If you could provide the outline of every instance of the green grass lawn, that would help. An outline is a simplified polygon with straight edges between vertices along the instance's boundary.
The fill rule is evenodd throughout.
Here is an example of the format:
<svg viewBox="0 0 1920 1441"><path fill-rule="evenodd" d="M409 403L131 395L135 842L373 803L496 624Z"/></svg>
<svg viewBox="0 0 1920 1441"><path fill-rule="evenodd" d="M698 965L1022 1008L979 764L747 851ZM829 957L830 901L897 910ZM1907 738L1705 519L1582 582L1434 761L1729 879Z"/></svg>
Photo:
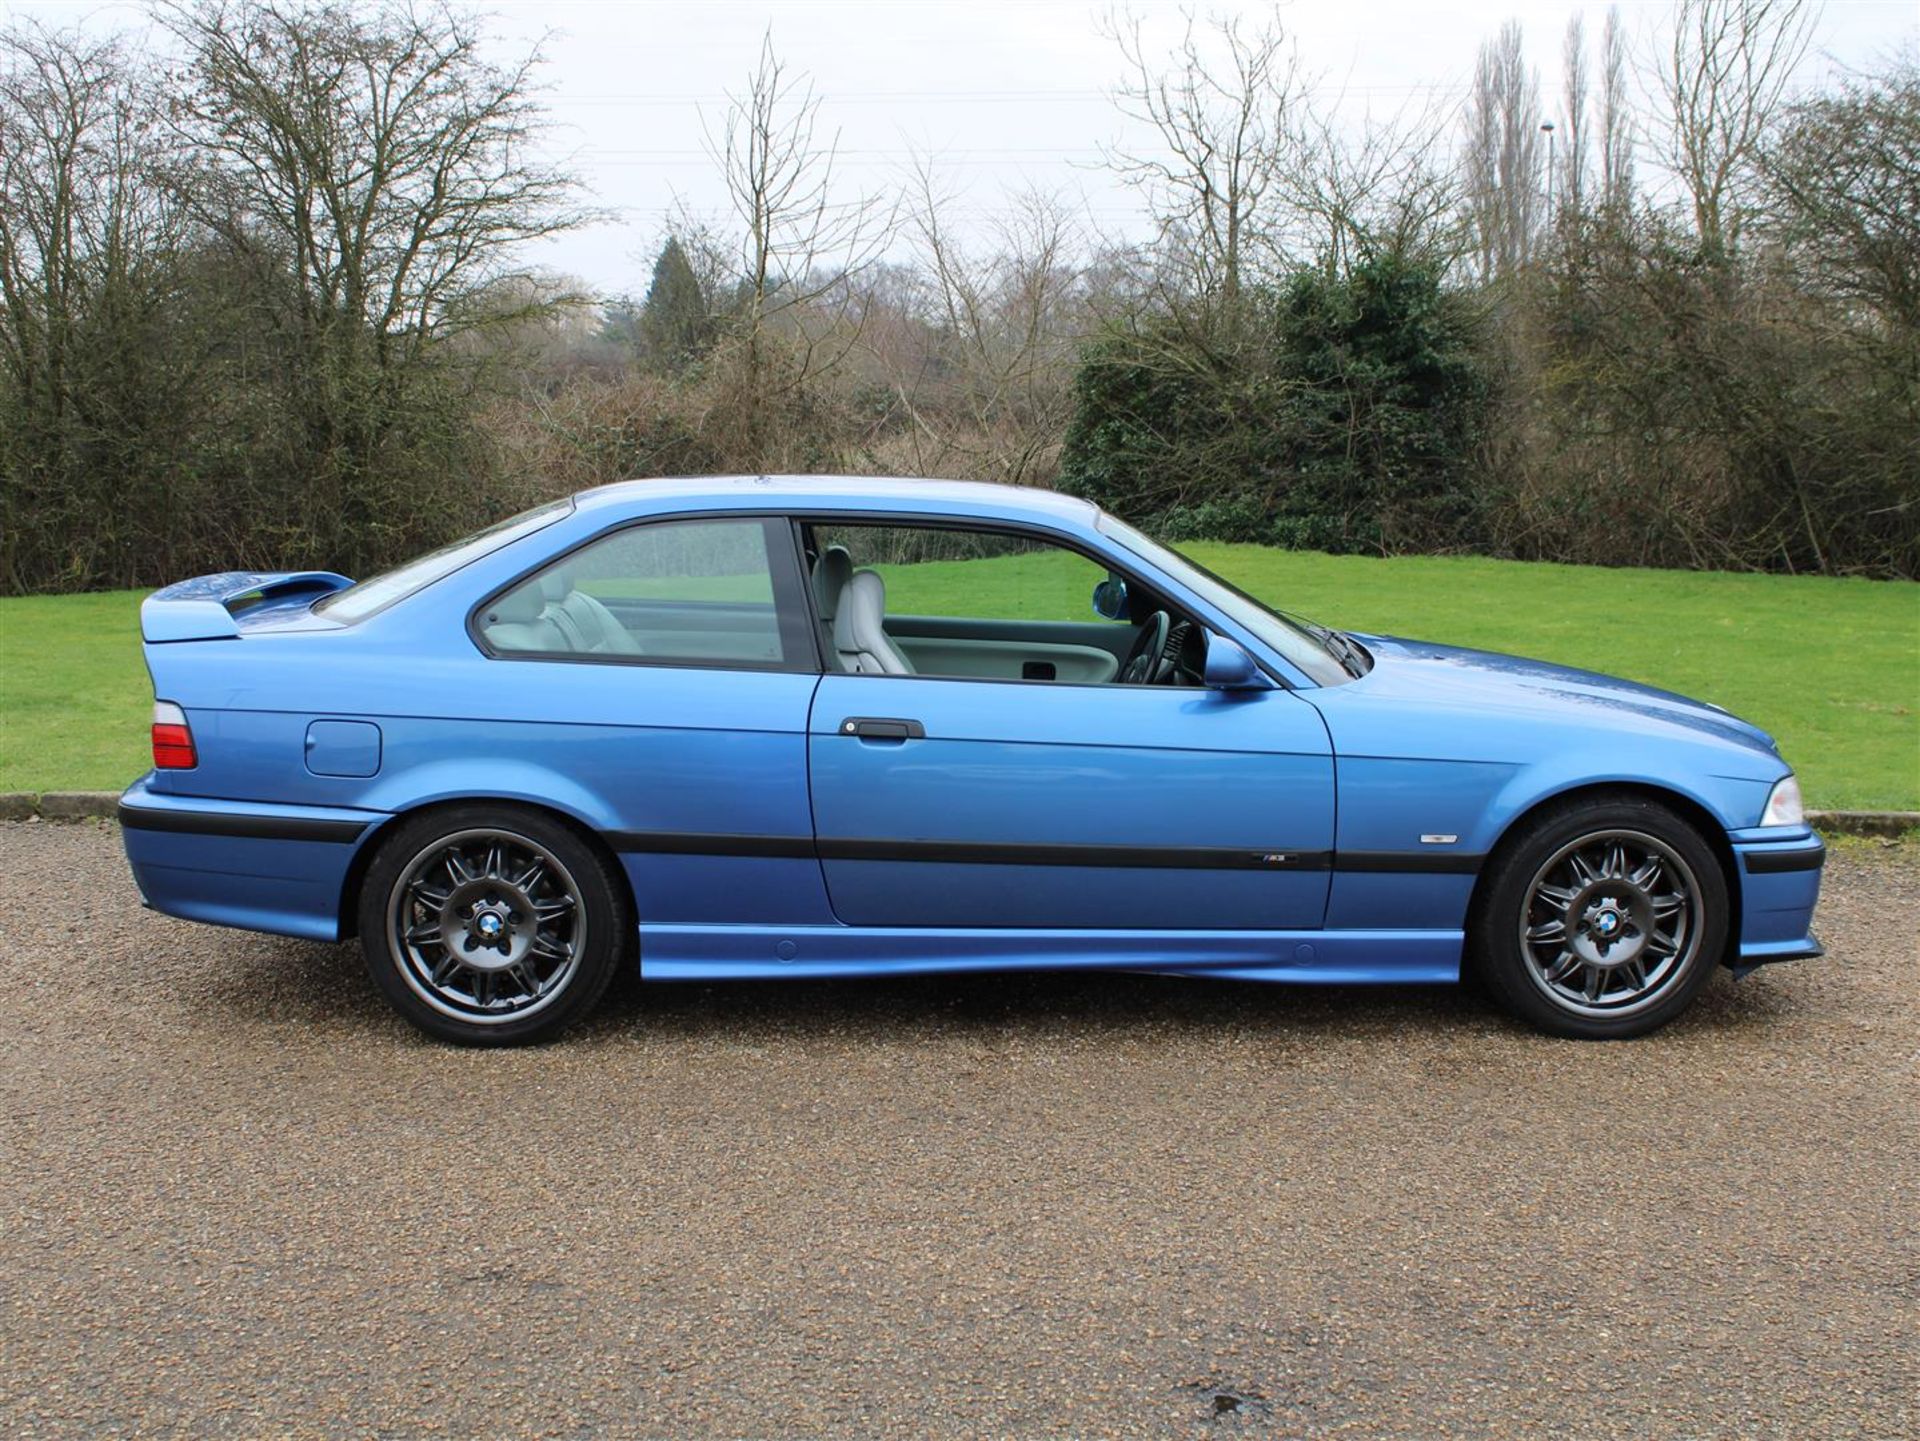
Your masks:
<svg viewBox="0 0 1920 1441"><path fill-rule="evenodd" d="M1200 543L1190 548L1195 559L1269 602L1343 627L1502 650L1617 674L1713 701L1775 733L1814 807L1920 809L1920 584L1578 567L1459 558L1373 559ZM136 639L139 591L79 596L0 599L0 791L117 788L145 769L149 690ZM890 610L1090 619L1088 567L1070 557L1024 555L887 568Z"/></svg>
<svg viewBox="0 0 1920 1441"><path fill-rule="evenodd" d="M153 697L140 649L138 609L144 590L65 596L0 598L0 792L122 788L150 766L148 733Z"/></svg>

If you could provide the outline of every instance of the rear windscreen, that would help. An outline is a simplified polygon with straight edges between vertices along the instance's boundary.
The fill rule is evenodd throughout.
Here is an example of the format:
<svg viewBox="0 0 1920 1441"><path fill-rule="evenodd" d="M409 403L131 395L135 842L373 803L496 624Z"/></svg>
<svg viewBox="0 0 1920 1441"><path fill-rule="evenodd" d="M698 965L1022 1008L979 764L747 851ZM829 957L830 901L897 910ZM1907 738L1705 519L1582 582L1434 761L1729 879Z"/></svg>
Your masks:
<svg viewBox="0 0 1920 1441"><path fill-rule="evenodd" d="M551 523L572 510L574 502L569 496L517 514L444 547L422 555L394 569L331 594L316 604L314 610L342 623L353 624L515 540Z"/></svg>

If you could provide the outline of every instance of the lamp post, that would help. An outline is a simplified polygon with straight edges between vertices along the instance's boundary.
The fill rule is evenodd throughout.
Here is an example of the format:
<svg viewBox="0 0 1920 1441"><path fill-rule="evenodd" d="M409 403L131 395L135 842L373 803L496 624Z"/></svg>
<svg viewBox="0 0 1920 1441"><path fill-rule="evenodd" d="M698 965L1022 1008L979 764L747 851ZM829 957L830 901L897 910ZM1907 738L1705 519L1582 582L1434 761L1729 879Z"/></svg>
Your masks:
<svg viewBox="0 0 1920 1441"><path fill-rule="evenodd" d="M1549 226L1552 227L1555 195L1554 146L1555 123L1548 119L1540 127L1547 139L1548 156L1547 193L1547 218Z"/></svg>

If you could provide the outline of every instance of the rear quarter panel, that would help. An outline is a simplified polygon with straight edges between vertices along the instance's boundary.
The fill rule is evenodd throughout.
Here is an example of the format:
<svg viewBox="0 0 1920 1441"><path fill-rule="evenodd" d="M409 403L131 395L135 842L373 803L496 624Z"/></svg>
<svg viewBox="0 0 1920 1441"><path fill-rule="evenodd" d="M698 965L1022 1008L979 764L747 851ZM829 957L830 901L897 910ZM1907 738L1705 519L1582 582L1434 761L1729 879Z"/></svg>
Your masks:
<svg viewBox="0 0 1920 1441"><path fill-rule="evenodd" d="M351 628L255 631L236 639L147 646L156 695L187 710L201 760L193 770L156 772L144 783L154 795L401 813L446 800L491 798L540 804L600 833L811 836L804 730L816 675L810 673L493 659L467 633L467 614L480 600L547 558L623 518L603 511L572 516L506 547ZM775 919L806 923L828 918L817 862L810 859L656 854L624 859L642 913L658 919ZM316 720L367 721L379 728L380 766L372 776L315 774L306 764L307 727ZM377 826L358 845L377 844Z"/></svg>

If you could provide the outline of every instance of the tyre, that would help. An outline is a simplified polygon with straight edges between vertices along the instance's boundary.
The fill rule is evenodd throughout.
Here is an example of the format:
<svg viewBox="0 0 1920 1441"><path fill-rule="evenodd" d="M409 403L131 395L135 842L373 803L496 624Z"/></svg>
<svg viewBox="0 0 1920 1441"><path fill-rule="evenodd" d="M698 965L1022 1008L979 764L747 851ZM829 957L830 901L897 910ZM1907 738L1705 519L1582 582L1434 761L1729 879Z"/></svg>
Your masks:
<svg viewBox="0 0 1920 1441"><path fill-rule="evenodd" d="M1516 1016L1551 1034L1586 1039L1623 1039L1653 1031L1686 1009L1723 956L1730 920L1729 887L1717 857L1693 826L1670 808L1649 799L1618 796L1557 806L1528 819L1497 849L1469 927L1470 954L1478 976L1495 999Z"/></svg>
<svg viewBox="0 0 1920 1441"><path fill-rule="evenodd" d="M480 1047L544 1040L587 1012L601 997L628 950L634 928L625 891L607 859L568 827L538 812L502 805L471 804L437 810L404 823L384 841L369 867L359 900L359 929L370 976L395 1009L420 1029L440 1039Z"/></svg>

